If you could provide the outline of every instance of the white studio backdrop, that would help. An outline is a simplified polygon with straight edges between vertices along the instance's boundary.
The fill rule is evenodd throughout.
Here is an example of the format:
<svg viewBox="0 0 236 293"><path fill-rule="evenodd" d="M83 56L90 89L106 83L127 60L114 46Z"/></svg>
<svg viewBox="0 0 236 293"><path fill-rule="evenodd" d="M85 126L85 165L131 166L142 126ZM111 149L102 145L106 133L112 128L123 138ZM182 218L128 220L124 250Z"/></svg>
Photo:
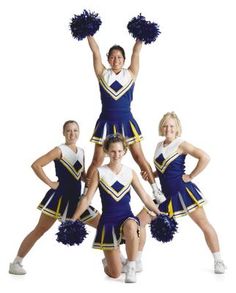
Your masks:
<svg viewBox="0 0 236 293"><path fill-rule="evenodd" d="M18 292L65 291L98 290L118 292L132 290L140 293L147 288L165 292L197 292L201 290L219 292L232 292L235 256L234 223L234 177L235 117L234 113L236 53L235 36L236 19L233 0L179 0L121 1L23 0L1 1L0 10L1 52L0 56L1 84L1 103L0 112L2 166L1 170L2 206L2 228L0 258L0 292ZM212 273L212 258L204 242L202 232L186 217L179 219L179 231L172 243L164 245L152 239L149 232L143 259L145 270L138 277L138 283L130 285L123 284L123 279L111 280L104 275L101 263L102 253L91 248L95 231L90 228L87 240L79 247L65 247L54 241L58 223L38 242L23 262L29 274L22 276L8 275L8 264L14 258L22 238L36 225L40 213L35 208L48 189L34 174L30 166L35 159L64 141L61 128L65 120L74 119L80 124L81 132L78 144L85 149L87 168L92 158L94 145L89 141L101 108L98 85L92 66L92 57L85 39L79 42L72 38L68 24L74 14L80 14L85 9L98 12L103 22L95 37L99 45L105 66L107 50L114 44L120 44L126 51L128 67L134 41L125 27L131 18L141 13L148 19L159 23L161 34L154 44L142 46L140 71L135 87L132 111L141 128L144 138L142 144L145 155L151 164L158 137L158 122L166 111L175 111L183 123L183 138L206 151L212 157L209 167L193 181L200 187L208 201L205 209L210 220L218 232L223 256L229 268L225 276L217 276ZM134 212L138 212L143 206L133 192L132 204ZM139 169L128 153L123 161L139 173ZM187 161L187 170L191 170L196 161L190 157ZM52 163L45 171L53 178L55 168ZM93 205L100 209L100 199L97 193ZM150 194L151 188L142 181Z"/></svg>

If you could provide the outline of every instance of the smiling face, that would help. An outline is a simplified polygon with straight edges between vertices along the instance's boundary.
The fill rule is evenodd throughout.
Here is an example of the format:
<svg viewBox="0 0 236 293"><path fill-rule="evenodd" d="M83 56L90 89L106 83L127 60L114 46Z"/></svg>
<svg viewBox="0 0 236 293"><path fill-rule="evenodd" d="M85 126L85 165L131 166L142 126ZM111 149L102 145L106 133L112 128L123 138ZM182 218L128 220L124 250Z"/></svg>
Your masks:
<svg viewBox="0 0 236 293"><path fill-rule="evenodd" d="M108 149L107 152L108 156L110 157L110 161L113 162L120 161L124 155L125 153L125 152L122 142L115 142L110 144Z"/></svg>
<svg viewBox="0 0 236 293"><path fill-rule="evenodd" d="M115 49L113 50L112 50L108 58L108 61L112 69L115 73L118 73L122 68L124 64L125 60L123 55L121 51L116 49Z"/></svg>
<svg viewBox="0 0 236 293"><path fill-rule="evenodd" d="M75 144L79 137L79 126L74 122L70 122L72 123L67 123L64 128L63 135L64 135L66 144Z"/></svg>
<svg viewBox="0 0 236 293"><path fill-rule="evenodd" d="M162 135L166 137L167 140L171 141L175 139L178 135L178 128L175 119L168 117L163 123L161 127Z"/></svg>

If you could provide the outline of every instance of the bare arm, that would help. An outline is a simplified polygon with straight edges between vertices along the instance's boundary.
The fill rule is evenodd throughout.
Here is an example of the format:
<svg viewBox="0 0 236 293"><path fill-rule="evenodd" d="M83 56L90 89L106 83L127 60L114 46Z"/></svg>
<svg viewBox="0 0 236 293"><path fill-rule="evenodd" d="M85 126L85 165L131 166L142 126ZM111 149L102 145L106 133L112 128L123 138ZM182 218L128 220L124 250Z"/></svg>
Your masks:
<svg viewBox="0 0 236 293"><path fill-rule="evenodd" d="M149 179L148 173L145 171L141 171L141 173L140 173L142 177L145 181L148 181ZM156 178L158 177L158 174L156 170L154 171L152 171L153 177Z"/></svg>
<svg viewBox="0 0 236 293"><path fill-rule="evenodd" d="M88 189L86 193L79 202L77 206L76 210L72 218L72 220L76 220L80 218L80 217L83 213L89 206L95 193L98 186L98 171L96 172L94 172L91 182Z"/></svg>
<svg viewBox="0 0 236 293"><path fill-rule="evenodd" d="M133 173L132 186L144 204L148 209L152 211L156 214L160 214L160 212L154 203L151 197L151 196L148 195L141 184L136 173L133 170Z"/></svg>
<svg viewBox="0 0 236 293"><path fill-rule="evenodd" d="M83 170L81 174L81 179L84 183L86 181L86 177L87 175L85 169L85 159L84 150L83 153Z"/></svg>
<svg viewBox="0 0 236 293"><path fill-rule="evenodd" d="M100 77L102 74L105 68L103 64L102 65L102 61L99 47L96 41L93 36L88 36L87 38L89 46L92 52L93 56L93 64L95 73L97 77Z"/></svg>
<svg viewBox="0 0 236 293"><path fill-rule="evenodd" d="M59 183L54 181L51 181L45 173L43 169L44 165L45 166L56 159L60 159L61 157L61 150L57 147L50 151L46 154L37 159L31 166L36 175L46 184L51 188L55 189L58 187Z"/></svg>
<svg viewBox="0 0 236 293"><path fill-rule="evenodd" d="M180 145L179 150L182 152L180 153L188 154L192 156L197 159L198 159L197 165L196 166L188 176L187 174L183 176L183 180L186 182L189 181L195 177L205 169L210 160L210 158L208 154L207 154L202 150L198 148L187 142L184 142Z"/></svg>
<svg viewBox="0 0 236 293"><path fill-rule="evenodd" d="M128 68L132 74L134 79L136 79L137 76L139 71L139 59L140 53L142 46L142 41L141 41L137 39L134 45L132 54L131 59L131 63L129 67Z"/></svg>

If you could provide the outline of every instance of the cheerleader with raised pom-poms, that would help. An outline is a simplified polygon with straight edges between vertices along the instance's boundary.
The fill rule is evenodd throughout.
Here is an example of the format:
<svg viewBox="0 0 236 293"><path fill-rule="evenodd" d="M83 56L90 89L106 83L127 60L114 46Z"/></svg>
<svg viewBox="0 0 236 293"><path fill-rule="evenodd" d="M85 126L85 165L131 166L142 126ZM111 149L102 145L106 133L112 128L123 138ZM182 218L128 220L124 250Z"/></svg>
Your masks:
<svg viewBox="0 0 236 293"><path fill-rule="evenodd" d="M154 162L156 169L154 176L159 178L162 190L168 200L158 205L161 212L175 218L181 216L187 215L199 226L203 233L208 246L214 258L214 272L217 274L223 274L225 271L225 265L221 257L219 243L217 234L215 230L208 220L203 207L202 206L205 201L200 190L192 181L197 175L205 169L209 161L209 156L202 150L185 141L180 137L182 132L181 127L180 120L174 112L169 112L164 115L159 124L159 134L165 138L164 141L159 142L157 145L154 157ZM185 174L185 159L187 155L192 156L198 160L195 168L189 173ZM148 174L144 172L142 177L147 180ZM143 215L149 215L143 209Z"/></svg>
<svg viewBox="0 0 236 293"><path fill-rule="evenodd" d="M38 206L38 208L41 212L40 218L35 228L25 237L20 246L17 255L11 264L10 262L9 273L17 275L22 275L27 273L22 264L23 259L29 252L36 242L50 229L57 219L64 221L72 218L78 203L81 197L81 180L85 180L86 176L84 162L84 150L76 145L76 143L79 137L79 126L77 122L73 120L67 120L63 126L63 134L66 142L54 148L47 153L36 160L32 165L33 170L40 180L50 187L50 189ZM90 206L81 216L80 221L96 228L99 220L100 215L97 210ZM58 181L52 181L42 169L51 162L55 163L56 176L58 177Z"/></svg>
<svg viewBox="0 0 236 293"><path fill-rule="evenodd" d="M128 24L128 30L136 40L133 48L133 52L131 58L131 62L128 68L123 68L126 59L124 50L120 45L115 45L110 48L107 55L108 61L110 68L106 68L103 64L100 52L99 47L93 36L101 24L101 20L97 14L85 11L80 15L74 16L70 25L72 34L76 39L80 40L86 37L90 48L93 54L93 60L94 70L99 82L102 106L102 111L96 124L94 132L92 136L91 141L95 143L95 147L93 159L87 173L87 186L97 167L102 165L105 155L102 146L103 141L107 135L121 133L125 137L131 153L134 159L139 165L141 170L148 173L149 182L152 187L154 195L158 203L164 202L165 198L158 188L153 177L150 166L143 153L140 142L143 138L139 127L131 112L130 108L133 97L133 93L135 82L139 69L139 57L143 42L148 44L156 40L160 32L157 24L148 21L141 15L132 19Z"/></svg>
<svg viewBox="0 0 236 293"><path fill-rule="evenodd" d="M152 199L145 191L140 183L136 173L128 167L122 164L122 159L127 150L126 139L118 133L113 135L109 135L103 143L104 152L109 156L109 163L97 168L94 173L86 193L79 203L72 220L80 219L81 215L88 207L98 187L102 203L102 214L97 229L96 237L94 241L93 248L103 250L105 257L103 261L104 270L107 275L113 278L118 278L123 270L120 255L119 246L125 239L127 258L125 282L130 283L136 282L136 260L138 251L139 239L139 220L132 212L130 206L130 190L132 186L147 208L156 215L160 213Z"/></svg>

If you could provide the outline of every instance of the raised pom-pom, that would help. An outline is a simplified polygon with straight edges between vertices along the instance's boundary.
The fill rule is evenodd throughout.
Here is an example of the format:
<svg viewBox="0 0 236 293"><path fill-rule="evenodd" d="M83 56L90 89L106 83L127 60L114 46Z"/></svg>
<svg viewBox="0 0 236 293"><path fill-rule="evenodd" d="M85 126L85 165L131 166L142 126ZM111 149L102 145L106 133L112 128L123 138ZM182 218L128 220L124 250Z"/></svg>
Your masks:
<svg viewBox="0 0 236 293"><path fill-rule="evenodd" d="M150 228L152 237L159 241L164 242L168 242L172 240L174 235L177 231L178 225L174 218L173 217L171 218L166 215L160 214L162 215L157 216L150 224Z"/></svg>
<svg viewBox="0 0 236 293"><path fill-rule="evenodd" d="M87 36L92 36L96 33L100 26L102 22L97 13L84 10L82 14L78 15L74 15L74 16L71 21L70 26L72 36L78 40L82 40L83 39Z"/></svg>
<svg viewBox="0 0 236 293"><path fill-rule="evenodd" d="M151 22L146 20L145 17L140 14L136 17L132 18L131 22L130 20L127 26L129 33L136 39L138 39L142 41L146 44L150 44L150 43L155 41L158 36L161 32L160 33L159 27L157 23Z"/></svg>
<svg viewBox="0 0 236 293"><path fill-rule="evenodd" d="M70 245L71 246L75 244L78 245L82 243L86 237L87 233L85 226L81 221L73 221L67 220L69 221L62 222L58 229L59 230L56 234L57 236L57 241L62 243L66 245Z"/></svg>

